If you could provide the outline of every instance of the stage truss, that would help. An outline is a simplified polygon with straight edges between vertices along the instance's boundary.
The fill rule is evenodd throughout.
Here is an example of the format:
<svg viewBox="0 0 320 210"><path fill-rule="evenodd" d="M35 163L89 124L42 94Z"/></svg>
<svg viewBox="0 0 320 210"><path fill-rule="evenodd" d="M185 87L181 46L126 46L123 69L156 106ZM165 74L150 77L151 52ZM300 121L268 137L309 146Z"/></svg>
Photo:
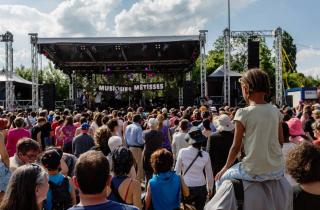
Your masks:
<svg viewBox="0 0 320 210"><path fill-rule="evenodd" d="M282 106L283 104L283 86L282 63L283 59L282 54L282 30L279 26L279 28L272 30L245 31L230 31L228 28L224 30L223 35L224 33L224 70L225 68L224 77L224 103L230 105L230 76L229 71L230 73L231 57L231 50L230 39L234 39L242 37L248 39L251 37L270 37L274 38L274 45L276 58L275 67L275 75L276 89L275 100L277 105Z"/></svg>
<svg viewBox="0 0 320 210"><path fill-rule="evenodd" d="M5 42L5 72L6 78L5 89L6 93L5 98L6 96L5 103L5 109L8 111L12 111L14 108L14 94L13 75L13 49L12 45L13 41L13 34L8 31L4 34L0 35L0 40L1 42Z"/></svg>
<svg viewBox="0 0 320 210"><path fill-rule="evenodd" d="M31 57L32 75L32 108L34 111L38 109L39 107L39 96L38 77L38 51L37 46L38 34L36 33L29 33L30 37L31 49Z"/></svg>

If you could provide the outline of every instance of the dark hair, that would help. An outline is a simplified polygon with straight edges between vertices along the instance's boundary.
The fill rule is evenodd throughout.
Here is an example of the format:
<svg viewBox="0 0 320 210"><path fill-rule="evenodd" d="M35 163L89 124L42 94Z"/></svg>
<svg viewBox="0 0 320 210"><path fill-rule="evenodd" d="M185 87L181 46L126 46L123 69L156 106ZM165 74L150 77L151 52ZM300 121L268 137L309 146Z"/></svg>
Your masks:
<svg viewBox="0 0 320 210"><path fill-rule="evenodd" d="M83 123L87 122L87 118L83 117L82 118L81 116L80 121L81 126Z"/></svg>
<svg viewBox="0 0 320 210"><path fill-rule="evenodd" d="M320 164L319 166L320 158L320 147L316 146L309 142L304 141L300 145L293 149L287 154L286 163L286 169L289 174L298 182L296 183L308 183L318 181L320 180Z"/></svg>
<svg viewBox="0 0 320 210"><path fill-rule="evenodd" d="M60 115L56 115L55 118L56 121L58 121L62 118L61 117Z"/></svg>
<svg viewBox="0 0 320 210"><path fill-rule="evenodd" d="M24 126L25 120L24 122L24 118L20 117L18 117L14 119L14 123L16 127L20 128Z"/></svg>
<svg viewBox="0 0 320 210"><path fill-rule="evenodd" d="M211 130L210 125L210 120L209 119L205 119L204 121L203 119L203 127L207 130Z"/></svg>
<svg viewBox="0 0 320 210"><path fill-rule="evenodd" d="M65 120L65 126L72 125L73 125L73 120L72 116L67 116Z"/></svg>
<svg viewBox="0 0 320 210"><path fill-rule="evenodd" d="M109 118L106 114L102 119L102 123L105 125L107 125L107 124L109 120Z"/></svg>
<svg viewBox="0 0 320 210"><path fill-rule="evenodd" d="M138 123L142 120L140 119L142 119L140 114L135 114L133 117L133 122Z"/></svg>
<svg viewBox="0 0 320 210"><path fill-rule="evenodd" d="M37 120L38 123L42 122L46 122L47 121L45 117L39 117Z"/></svg>
<svg viewBox="0 0 320 210"><path fill-rule="evenodd" d="M110 122L107 123L107 125L111 131L112 132L113 132L115 127L118 126L118 120L116 119L112 119L108 121Z"/></svg>
<svg viewBox="0 0 320 210"><path fill-rule="evenodd" d="M45 177L47 176L45 170L38 165L34 164L28 164L19 167L15 170L10 179L6 193L2 201L0 208L2 210L17 210L22 209L35 210L39 210L37 202L36 194L35 193L37 185L44 184L46 180Z"/></svg>
<svg viewBox="0 0 320 210"><path fill-rule="evenodd" d="M99 112L94 115L94 119L95 123L99 126L97 127L100 127L102 126L102 117L103 117L102 113Z"/></svg>
<svg viewBox="0 0 320 210"><path fill-rule="evenodd" d="M267 74L263 71L259 69L250 69L246 71L241 78L241 82L248 86L249 91L249 95L250 94L254 92L263 92L267 94L268 95L270 90L269 79Z"/></svg>
<svg viewBox="0 0 320 210"><path fill-rule="evenodd" d="M202 118L205 119L210 117L210 112L208 111L204 111L202 114Z"/></svg>
<svg viewBox="0 0 320 210"><path fill-rule="evenodd" d="M128 174L129 174L131 168L132 168L134 161L133 156L130 150L122 146L117 148L113 151L112 158L113 166L112 166L114 174L117 176L124 176Z"/></svg>
<svg viewBox="0 0 320 210"><path fill-rule="evenodd" d="M109 177L110 171L109 163L107 159L101 152L95 151L88 151L88 152L81 154L75 165L75 175L80 189L82 193L87 194L98 194L104 191L107 182Z"/></svg>
<svg viewBox="0 0 320 210"><path fill-rule="evenodd" d="M40 151L40 146L38 142L30 138L24 138L20 139L17 143L16 147L17 153L22 153L24 155L29 151Z"/></svg>
<svg viewBox="0 0 320 210"><path fill-rule="evenodd" d="M173 163L173 158L172 153L167 150L163 148L163 149L156 150L151 156L150 162L151 160L151 165L155 174L167 172L171 170Z"/></svg>
<svg viewBox="0 0 320 210"><path fill-rule="evenodd" d="M108 141L112 134L110 130L107 126L101 126L101 127L97 129L94 135L94 139L95 143L103 153L104 155L108 155L111 151L108 145Z"/></svg>
<svg viewBox="0 0 320 210"><path fill-rule="evenodd" d="M189 121L187 119L183 119L182 121L181 119L180 126L180 127L182 131L186 131L188 129Z"/></svg>

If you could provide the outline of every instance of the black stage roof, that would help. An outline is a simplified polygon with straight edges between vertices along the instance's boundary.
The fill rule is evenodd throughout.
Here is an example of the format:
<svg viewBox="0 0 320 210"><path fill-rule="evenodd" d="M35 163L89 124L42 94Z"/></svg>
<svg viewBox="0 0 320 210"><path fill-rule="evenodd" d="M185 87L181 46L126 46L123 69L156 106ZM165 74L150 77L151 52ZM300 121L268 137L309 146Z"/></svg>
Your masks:
<svg viewBox="0 0 320 210"><path fill-rule="evenodd" d="M120 72L118 73L154 71L161 73L166 73L170 72L175 73L190 71L199 55L200 49L200 43L198 34L191 36L162 36L140 37L100 37L78 38L38 38L37 43L39 53L43 54L55 64L55 67L63 71L68 74L74 70L80 73L89 73L102 74L106 72Z"/></svg>

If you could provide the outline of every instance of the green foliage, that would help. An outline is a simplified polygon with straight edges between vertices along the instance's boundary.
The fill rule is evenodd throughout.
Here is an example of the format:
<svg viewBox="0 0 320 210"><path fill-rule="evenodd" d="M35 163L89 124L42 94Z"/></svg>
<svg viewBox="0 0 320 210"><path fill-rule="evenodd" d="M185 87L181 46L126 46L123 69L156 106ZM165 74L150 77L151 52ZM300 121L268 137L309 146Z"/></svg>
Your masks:
<svg viewBox="0 0 320 210"><path fill-rule="evenodd" d="M283 55L283 67L285 72L289 72L292 73L297 72L296 69L297 68L296 59L297 48L292 37L288 32L284 31L283 33L282 40L282 46L286 54L286 55ZM288 58L286 57L287 54Z"/></svg>
<svg viewBox="0 0 320 210"><path fill-rule="evenodd" d="M49 62L49 66L45 67L42 71L39 71L39 76L38 78L39 84L55 84L56 94L56 100L59 101L66 99L67 99L68 95L69 81L68 77L61 71L53 68L53 66ZM26 68L23 66L19 66L21 67L16 68L16 74L27 80L32 81L32 72L31 68Z"/></svg>

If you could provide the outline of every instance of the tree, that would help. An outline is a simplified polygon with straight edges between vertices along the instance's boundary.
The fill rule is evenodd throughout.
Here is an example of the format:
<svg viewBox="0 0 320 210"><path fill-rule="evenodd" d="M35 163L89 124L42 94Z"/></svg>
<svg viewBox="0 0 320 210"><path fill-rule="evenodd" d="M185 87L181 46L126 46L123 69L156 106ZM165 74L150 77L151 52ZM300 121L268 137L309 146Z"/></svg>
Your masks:
<svg viewBox="0 0 320 210"><path fill-rule="evenodd" d="M52 63L48 63L50 64L41 71L39 71L39 76L38 78L39 84L55 84L56 98L57 102L62 100L67 99L68 95L69 80L67 76L61 71L53 68ZM26 68L23 66L21 66L15 69L17 74L18 75L25 79L29 81L32 81L32 69L30 68Z"/></svg>
<svg viewBox="0 0 320 210"><path fill-rule="evenodd" d="M283 65L284 69L282 69L286 72L292 73L297 72L296 69L297 68L296 59L297 48L295 44L294 45L294 40L292 36L286 31L283 32L282 41L282 46L284 51L283 60Z"/></svg>

